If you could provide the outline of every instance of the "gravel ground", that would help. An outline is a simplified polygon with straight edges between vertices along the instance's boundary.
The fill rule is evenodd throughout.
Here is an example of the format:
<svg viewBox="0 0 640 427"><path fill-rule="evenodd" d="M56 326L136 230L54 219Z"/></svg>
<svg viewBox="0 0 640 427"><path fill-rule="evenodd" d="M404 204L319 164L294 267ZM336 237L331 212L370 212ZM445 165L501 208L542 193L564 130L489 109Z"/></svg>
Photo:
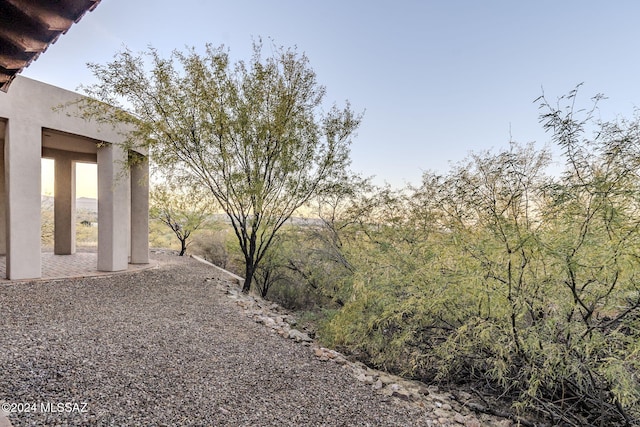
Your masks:
<svg viewBox="0 0 640 427"><path fill-rule="evenodd" d="M248 318L206 278L219 277L220 273L193 260L156 256L162 265L158 268L135 273L85 279L9 284L0 284L0 400L13 406L8 417L13 426L39 425L270 426L417 426L430 424L422 411L407 408L396 400L372 392L371 388L353 379L341 366L319 361L308 348L278 336Z"/></svg>

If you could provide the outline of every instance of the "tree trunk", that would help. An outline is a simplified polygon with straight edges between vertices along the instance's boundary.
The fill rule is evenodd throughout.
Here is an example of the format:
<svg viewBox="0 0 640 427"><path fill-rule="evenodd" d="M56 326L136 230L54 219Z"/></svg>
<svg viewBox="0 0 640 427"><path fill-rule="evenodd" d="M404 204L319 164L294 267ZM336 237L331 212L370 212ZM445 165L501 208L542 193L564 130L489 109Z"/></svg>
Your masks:
<svg viewBox="0 0 640 427"><path fill-rule="evenodd" d="M245 280L243 285L242 292L243 293L247 294L250 290L252 281L253 281L253 277L255 270L254 266L251 262L246 262L245 265Z"/></svg>
<svg viewBox="0 0 640 427"><path fill-rule="evenodd" d="M183 256L185 254L186 250L186 239L182 240L181 238L181 250L179 254L179 256Z"/></svg>
<svg viewBox="0 0 640 427"><path fill-rule="evenodd" d="M263 284L260 290L261 296L265 300L270 286L270 277L271 273L268 269L264 275L264 279Z"/></svg>

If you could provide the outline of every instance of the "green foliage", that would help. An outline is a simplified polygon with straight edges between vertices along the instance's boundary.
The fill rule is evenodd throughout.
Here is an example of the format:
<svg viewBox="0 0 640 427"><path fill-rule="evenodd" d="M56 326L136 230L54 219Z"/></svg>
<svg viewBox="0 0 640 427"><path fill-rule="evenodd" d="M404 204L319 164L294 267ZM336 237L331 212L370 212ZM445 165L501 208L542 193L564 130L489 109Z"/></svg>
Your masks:
<svg viewBox="0 0 640 427"><path fill-rule="evenodd" d="M218 266L239 275L242 271L244 258L241 252L231 226L221 221L215 223L209 228L202 230L195 236L192 252L201 256Z"/></svg>
<svg viewBox="0 0 640 427"><path fill-rule="evenodd" d="M150 194L149 216L168 227L180 242L180 256L184 255L190 243L190 238L195 231L209 224L213 205L206 192L197 187L179 187L165 182L164 184L156 184Z"/></svg>
<svg viewBox="0 0 640 427"><path fill-rule="evenodd" d="M303 224L287 226L274 242L273 247L256 272L256 281L258 289L263 297L267 296L286 307L294 309L310 309L343 305L343 301L349 294L352 269L336 249L330 237L332 232L323 221L296 219Z"/></svg>
<svg viewBox="0 0 640 427"><path fill-rule="evenodd" d="M197 250L204 255L205 259L225 269L229 269L229 258L228 241L220 233L210 232L207 233L200 236L196 241Z"/></svg>
<svg viewBox="0 0 640 427"><path fill-rule="evenodd" d="M154 165L187 185L206 188L229 217L245 259L245 293L249 290L255 270L262 261L279 230L297 209L313 197L328 190L328 185L344 175L349 162L349 147L352 134L359 124L360 117L352 112L348 104L344 108L332 107L326 112L322 110L325 88L319 84L306 56L294 50L272 47L272 56L263 59L261 43L255 43L253 56L248 63L241 61L231 65L228 53L222 48L207 47L202 56L193 49L184 52L174 51L169 58L163 58L154 48L139 56L127 50L117 54L113 62L103 65L89 65L99 82L86 90L91 98L82 107L83 115L101 120L132 124L133 131L128 135L130 144L148 148ZM122 108L115 111L110 105Z"/></svg>
<svg viewBox="0 0 640 427"><path fill-rule="evenodd" d="M511 400L516 410L535 410L557 425L634 425L640 423L640 244L639 240L640 216L640 119L598 122L591 111L574 110L577 88L553 106L541 96L541 121L563 153L567 170L557 179L545 175L550 153L514 143L505 151L474 154L443 176L425 173L422 186L396 191L353 185L346 175L349 139L361 120L347 107L320 113L325 88L319 86L305 56L291 50L275 49L272 56L263 60L259 43L248 66L243 61L232 66L225 50L208 47L205 55L176 52L167 60L151 49L145 56L122 51L111 64L91 66L99 81L88 93L107 104L126 106L134 115L112 110L112 120L124 120L136 126L130 142L143 145L154 154L156 165L185 183L206 188L228 215L244 260L247 292L255 276L261 295L274 295L293 306L307 304L300 292L309 289L332 309L319 338L380 367L425 380L479 381ZM294 227L284 226L295 211L318 196L322 223ZM84 110L87 115L104 117L106 105L91 101ZM152 63L147 72L145 58Z"/></svg>
<svg viewBox="0 0 640 427"><path fill-rule="evenodd" d="M180 244L172 230L159 220L150 217L149 224L149 237L150 247L155 248L160 248L180 250Z"/></svg>
<svg viewBox="0 0 640 427"><path fill-rule="evenodd" d="M352 352L374 365L426 380L477 381L493 386L519 410L534 409L559 425L630 425L640 421L640 288L637 275L640 270L639 210L640 121L595 122L588 111L582 116L572 109L576 91L568 96L569 108L553 108L541 97L542 121L564 152L567 168L562 176L553 180L544 173L550 160L548 152L512 143L507 151L474 154L443 176L425 173L422 186L398 192L383 188L357 200L346 213L349 230L343 230L344 254L353 269L353 288L346 304L321 328L320 335L325 342Z"/></svg>

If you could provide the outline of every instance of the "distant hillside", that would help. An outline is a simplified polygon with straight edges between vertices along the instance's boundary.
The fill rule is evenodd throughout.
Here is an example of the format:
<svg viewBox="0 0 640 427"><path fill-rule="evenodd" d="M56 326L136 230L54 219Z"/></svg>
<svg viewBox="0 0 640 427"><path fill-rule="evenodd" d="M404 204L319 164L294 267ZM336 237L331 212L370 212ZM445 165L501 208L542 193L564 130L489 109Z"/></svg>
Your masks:
<svg viewBox="0 0 640 427"><path fill-rule="evenodd" d="M298 226L305 226L309 227L314 226L319 226L323 225L323 220L319 218L295 217L291 217L287 222L288 224ZM211 214L211 219L220 222L231 224L229 217L225 214L221 213Z"/></svg>
<svg viewBox="0 0 640 427"><path fill-rule="evenodd" d="M76 210L83 210L87 211L91 213L97 213L97 199L93 198L80 197L76 199ZM53 209L54 203L54 197L45 195L41 196L42 205L43 209L50 210L48 209Z"/></svg>
<svg viewBox="0 0 640 427"><path fill-rule="evenodd" d="M97 199L93 198L92 198L81 197L76 199L76 209L79 210L86 210L90 212L97 213L98 207Z"/></svg>
<svg viewBox="0 0 640 427"><path fill-rule="evenodd" d="M98 208L97 199L93 198L80 197L76 199L76 210L97 214ZM322 219L317 218L293 217L288 220L288 224L299 226L317 226L322 225ZM53 210L54 202L54 197L43 195L41 197L43 210ZM213 214L211 218L218 222L230 223L229 217L225 214Z"/></svg>

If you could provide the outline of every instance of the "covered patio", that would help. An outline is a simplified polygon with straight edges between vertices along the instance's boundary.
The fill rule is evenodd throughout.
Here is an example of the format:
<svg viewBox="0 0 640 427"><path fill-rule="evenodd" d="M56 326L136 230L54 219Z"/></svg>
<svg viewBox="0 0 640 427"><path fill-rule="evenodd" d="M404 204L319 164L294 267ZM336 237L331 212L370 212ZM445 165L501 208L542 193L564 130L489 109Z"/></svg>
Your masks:
<svg viewBox="0 0 640 427"><path fill-rule="evenodd" d="M96 251L84 251L80 250L72 255L57 255L52 252L41 252L42 274L40 279L47 280L68 279L110 275L117 274L114 272L104 272L98 271L96 267L98 258ZM146 264L129 264L126 270L116 273L124 273L133 272L145 269L154 268L158 265L156 262L151 261ZM6 278L6 256L0 256L0 283L11 281Z"/></svg>
<svg viewBox="0 0 640 427"><path fill-rule="evenodd" d="M76 253L75 242L76 203L75 186L76 177L75 166L77 162L97 163L98 187L98 231L97 254L93 270L105 272L127 271L130 264L147 264L149 260L148 229L148 164L145 153L124 145L128 130L122 127L102 124L83 119L76 103L82 95L37 81L18 76L14 80L8 93L0 93L0 255L6 255L4 277L13 280L42 278L46 270L41 244L41 157L53 159L55 164L54 209L54 254L61 256L72 256ZM134 166L128 166L127 158L137 153L142 160Z"/></svg>

